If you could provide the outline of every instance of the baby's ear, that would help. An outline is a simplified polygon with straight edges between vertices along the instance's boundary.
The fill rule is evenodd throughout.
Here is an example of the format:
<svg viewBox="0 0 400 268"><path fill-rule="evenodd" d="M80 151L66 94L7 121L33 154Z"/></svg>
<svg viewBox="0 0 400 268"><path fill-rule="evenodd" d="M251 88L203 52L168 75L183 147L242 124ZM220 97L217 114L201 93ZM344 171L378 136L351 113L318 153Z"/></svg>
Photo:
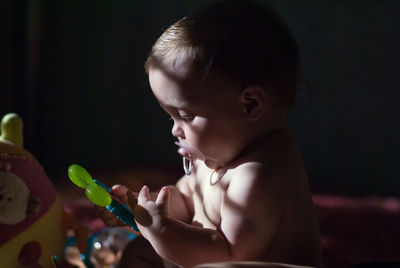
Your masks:
<svg viewBox="0 0 400 268"><path fill-rule="evenodd" d="M251 121L255 121L259 119L262 115L266 108L267 102L267 95L264 88L258 85L249 85L242 91L239 97L239 102L242 107L243 114L247 119Z"/></svg>

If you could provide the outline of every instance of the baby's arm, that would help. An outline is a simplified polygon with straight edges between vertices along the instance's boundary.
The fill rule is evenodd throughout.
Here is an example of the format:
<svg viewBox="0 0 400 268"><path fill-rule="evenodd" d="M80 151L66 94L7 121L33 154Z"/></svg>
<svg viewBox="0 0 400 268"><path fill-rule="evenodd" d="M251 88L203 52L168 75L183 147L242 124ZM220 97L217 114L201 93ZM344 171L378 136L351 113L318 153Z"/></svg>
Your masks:
<svg viewBox="0 0 400 268"><path fill-rule="evenodd" d="M253 260L257 261L268 256L275 261L279 260L281 256L274 256L274 251L280 249L275 249L271 246L274 241L286 209L286 202L280 184L282 184L277 174L267 173L260 163L250 163L237 168L236 174L232 179L221 208L221 230L225 235L227 241L230 246L232 260Z"/></svg>
<svg viewBox="0 0 400 268"><path fill-rule="evenodd" d="M169 196L169 210L168 212L170 216L178 220L182 221L186 223L191 223L193 216L193 202L191 198L191 192L190 188L188 184L189 176L185 176L180 179L176 185L171 185L163 187L168 188ZM154 202L157 197L158 193L151 197Z"/></svg>
<svg viewBox="0 0 400 268"><path fill-rule="evenodd" d="M148 215L137 220L139 228L144 236L149 241L160 256L184 267L188 267L205 262L244 260L258 260L273 239L279 224L283 210L272 191L268 193L264 192L265 186L260 178L261 173L251 171L257 167L243 167L232 179L221 208L221 226L216 230L190 225L176 220L168 215L168 189L161 190L156 202L152 202L148 193L148 188L144 187L139 194L138 207L143 209Z"/></svg>

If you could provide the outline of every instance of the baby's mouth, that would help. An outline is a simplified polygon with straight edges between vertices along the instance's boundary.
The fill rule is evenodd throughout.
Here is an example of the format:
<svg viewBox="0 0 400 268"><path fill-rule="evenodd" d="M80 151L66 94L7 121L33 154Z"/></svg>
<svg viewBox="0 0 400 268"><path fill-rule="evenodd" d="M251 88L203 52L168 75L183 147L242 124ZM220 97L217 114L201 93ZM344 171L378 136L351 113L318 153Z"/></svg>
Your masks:
<svg viewBox="0 0 400 268"><path fill-rule="evenodd" d="M185 143L181 142L175 142L175 143L179 148L177 152L184 157L193 162L198 159L203 161L205 160L205 156L200 152L189 145Z"/></svg>

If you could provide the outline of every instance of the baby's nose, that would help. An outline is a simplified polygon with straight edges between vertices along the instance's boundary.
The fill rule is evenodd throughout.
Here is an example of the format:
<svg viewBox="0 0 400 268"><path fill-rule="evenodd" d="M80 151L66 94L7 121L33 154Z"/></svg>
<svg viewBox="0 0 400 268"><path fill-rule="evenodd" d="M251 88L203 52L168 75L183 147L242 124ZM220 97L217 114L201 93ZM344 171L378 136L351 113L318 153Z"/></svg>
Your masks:
<svg viewBox="0 0 400 268"><path fill-rule="evenodd" d="M172 128L172 132L171 130L173 136L179 138L183 138L181 139L185 138L184 132L183 131L181 127L176 123L175 122Z"/></svg>

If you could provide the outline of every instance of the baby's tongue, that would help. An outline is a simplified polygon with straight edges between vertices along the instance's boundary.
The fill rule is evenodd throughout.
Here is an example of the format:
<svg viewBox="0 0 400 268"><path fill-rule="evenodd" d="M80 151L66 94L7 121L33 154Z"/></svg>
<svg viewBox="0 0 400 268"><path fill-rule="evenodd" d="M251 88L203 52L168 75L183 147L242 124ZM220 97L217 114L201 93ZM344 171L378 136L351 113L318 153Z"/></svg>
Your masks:
<svg viewBox="0 0 400 268"><path fill-rule="evenodd" d="M204 161L205 159L204 155L187 144L185 143L179 142L175 142L176 145L179 146L178 153L184 157L191 160L191 161L195 161L197 159Z"/></svg>

